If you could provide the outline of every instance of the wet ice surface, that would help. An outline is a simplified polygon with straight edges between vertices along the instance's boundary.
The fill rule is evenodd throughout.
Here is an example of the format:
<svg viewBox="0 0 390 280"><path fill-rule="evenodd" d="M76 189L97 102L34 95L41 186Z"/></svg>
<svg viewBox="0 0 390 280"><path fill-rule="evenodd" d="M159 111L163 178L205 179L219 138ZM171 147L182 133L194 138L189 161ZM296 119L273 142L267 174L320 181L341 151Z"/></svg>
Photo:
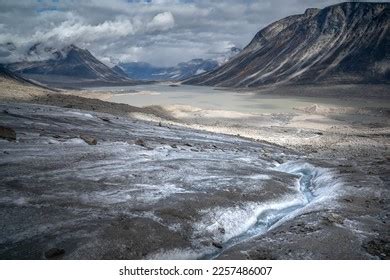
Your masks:
<svg viewBox="0 0 390 280"><path fill-rule="evenodd" d="M281 148L240 138L172 127L161 127L155 124L101 114L54 107L17 104L0 104L0 125L11 127L17 132L17 142L0 140L0 258L44 258L44 252L52 248L63 248L65 252L64 258L112 259L169 258L211 258L217 256L221 250L264 232L313 200L321 189L326 188L320 181L323 174L315 167L298 160L298 156ZM88 145L79 135L86 135L97 139L98 145ZM277 162L289 162L280 166Z"/></svg>

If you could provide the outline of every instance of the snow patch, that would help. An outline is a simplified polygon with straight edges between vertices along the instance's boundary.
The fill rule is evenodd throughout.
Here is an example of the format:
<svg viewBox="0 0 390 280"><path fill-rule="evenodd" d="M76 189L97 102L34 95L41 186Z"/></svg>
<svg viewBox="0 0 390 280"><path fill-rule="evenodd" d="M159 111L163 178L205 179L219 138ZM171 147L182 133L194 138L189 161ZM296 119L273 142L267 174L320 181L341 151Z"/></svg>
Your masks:
<svg viewBox="0 0 390 280"><path fill-rule="evenodd" d="M73 111L68 112L74 115L81 116L87 118L94 118L91 114L87 113L84 113Z"/></svg>
<svg viewBox="0 0 390 280"><path fill-rule="evenodd" d="M196 75L198 75L206 72L206 70L202 69L198 69L195 74Z"/></svg>
<svg viewBox="0 0 390 280"><path fill-rule="evenodd" d="M255 175L249 176L250 179L257 180L270 180L271 178L271 176L264 174L259 174Z"/></svg>

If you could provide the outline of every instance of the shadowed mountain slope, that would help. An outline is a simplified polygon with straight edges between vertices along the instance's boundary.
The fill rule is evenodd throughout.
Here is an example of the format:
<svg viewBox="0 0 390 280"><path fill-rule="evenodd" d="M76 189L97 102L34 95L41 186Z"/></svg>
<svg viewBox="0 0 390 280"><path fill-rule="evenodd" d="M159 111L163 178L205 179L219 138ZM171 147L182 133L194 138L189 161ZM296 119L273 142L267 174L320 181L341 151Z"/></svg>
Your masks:
<svg viewBox="0 0 390 280"><path fill-rule="evenodd" d="M200 75L186 81L189 84L235 87L254 87L269 84L303 84L331 82L336 83L388 83L390 75L389 18L390 3L370 3L348 2L321 9L309 9L303 14L288 17L271 24L260 31L256 35L246 48L237 56L227 63L211 72Z"/></svg>

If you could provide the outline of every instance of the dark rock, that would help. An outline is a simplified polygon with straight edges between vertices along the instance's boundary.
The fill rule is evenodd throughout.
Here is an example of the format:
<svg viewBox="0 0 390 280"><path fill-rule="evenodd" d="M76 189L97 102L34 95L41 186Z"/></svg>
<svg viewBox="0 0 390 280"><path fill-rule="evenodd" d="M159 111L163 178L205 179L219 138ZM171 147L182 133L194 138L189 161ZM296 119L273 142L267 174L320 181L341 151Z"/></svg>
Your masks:
<svg viewBox="0 0 390 280"><path fill-rule="evenodd" d="M212 242L212 245L217 248L220 249L224 248L223 247L221 243L217 242Z"/></svg>
<svg viewBox="0 0 390 280"><path fill-rule="evenodd" d="M304 233L310 233L318 231L320 229L310 225L306 225L306 224L302 222L300 223L299 223L290 227L289 230L289 232L297 234ZM284 234L283 231L282 233Z"/></svg>
<svg viewBox="0 0 390 280"><path fill-rule="evenodd" d="M110 119L106 117L100 117L101 120L106 122L110 122Z"/></svg>
<svg viewBox="0 0 390 280"><path fill-rule="evenodd" d="M48 259L54 259L59 258L63 255L65 254L65 250L64 249L56 248L53 248L49 249L49 250L45 252L45 258Z"/></svg>
<svg viewBox="0 0 390 280"><path fill-rule="evenodd" d="M178 145L174 144L169 145L173 148L177 148L177 146Z"/></svg>
<svg viewBox="0 0 390 280"><path fill-rule="evenodd" d="M273 159L279 164L282 164L283 163L283 159L277 158Z"/></svg>
<svg viewBox="0 0 390 280"><path fill-rule="evenodd" d="M371 240L364 244L363 246L369 254L376 256L381 259L388 260L390 259L390 242L389 240L379 239L374 239L376 240Z"/></svg>
<svg viewBox="0 0 390 280"><path fill-rule="evenodd" d="M255 249L257 250L252 250L248 252L248 259L255 260L273 260L277 259L273 255L271 251L267 249Z"/></svg>
<svg viewBox="0 0 390 280"><path fill-rule="evenodd" d="M343 217L339 215L334 213L330 213L330 214L324 217L325 222L332 224L343 224L344 220L344 218Z"/></svg>
<svg viewBox="0 0 390 280"><path fill-rule="evenodd" d="M143 147L147 147L146 143L141 139L137 139L135 142L135 144Z"/></svg>
<svg viewBox="0 0 390 280"><path fill-rule="evenodd" d="M0 126L0 138L5 139L9 141L15 141L16 139L16 133L13 129L8 127Z"/></svg>
<svg viewBox="0 0 390 280"><path fill-rule="evenodd" d="M97 141L94 137L87 135L80 135L80 138L86 142L87 144L92 145L97 145Z"/></svg>

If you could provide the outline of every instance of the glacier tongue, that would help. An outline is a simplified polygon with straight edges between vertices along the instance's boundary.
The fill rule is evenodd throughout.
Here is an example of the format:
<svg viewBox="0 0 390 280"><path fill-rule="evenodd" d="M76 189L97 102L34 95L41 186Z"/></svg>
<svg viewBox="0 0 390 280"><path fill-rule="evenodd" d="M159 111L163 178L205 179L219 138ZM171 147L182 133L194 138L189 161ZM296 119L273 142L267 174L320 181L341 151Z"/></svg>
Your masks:
<svg viewBox="0 0 390 280"><path fill-rule="evenodd" d="M303 162L291 161L299 156L290 151L265 143L254 142L241 138L174 127L161 127L155 124L126 118L117 118L102 113L80 111L48 106L25 104L0 104L0 125L12 127L16 132L18 140L11 142L1 139L0 178L0 225L4 230L0 236L0 257L15 258L42 258L42 252L56 244L62 244L66 251L65 258L125 258L129 259L150 258L210 258L219 254L221 250L264 232L314 199L327 194L324 190L332 181L328 171ZM96 140L97 145L88 145L79 135L85 135ZM290 161L278 166L274 162ZM26 248L31 248L26 256Z"/></svg>

